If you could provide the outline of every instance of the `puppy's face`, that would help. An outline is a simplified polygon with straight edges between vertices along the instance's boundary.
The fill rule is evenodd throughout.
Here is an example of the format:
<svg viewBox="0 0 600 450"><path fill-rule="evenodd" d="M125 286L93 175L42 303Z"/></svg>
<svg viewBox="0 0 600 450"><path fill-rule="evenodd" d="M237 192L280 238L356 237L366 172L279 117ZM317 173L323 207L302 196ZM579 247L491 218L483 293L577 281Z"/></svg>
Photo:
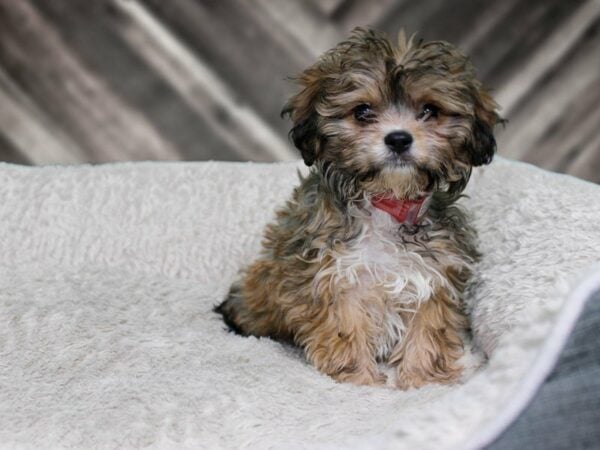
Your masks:
<svg viewBox="0 0 600 450"><path fill-rule="evenodd" d="M363 180L364 187L372 192L392 191L401 196L419 195L427 191L463 187L472 167L490 162L495 150L493 127L500 119L496 111L497 105L482 88L468 59L445 41L416 44L401 37L397 47L392 46L385 36L366 30L357 30L349 40L340 44L325 54L298 78L303 90L289 100L283 112L290 114L294 123L291 135L295 144L301 151L306 165L322 160Z"/></svg>

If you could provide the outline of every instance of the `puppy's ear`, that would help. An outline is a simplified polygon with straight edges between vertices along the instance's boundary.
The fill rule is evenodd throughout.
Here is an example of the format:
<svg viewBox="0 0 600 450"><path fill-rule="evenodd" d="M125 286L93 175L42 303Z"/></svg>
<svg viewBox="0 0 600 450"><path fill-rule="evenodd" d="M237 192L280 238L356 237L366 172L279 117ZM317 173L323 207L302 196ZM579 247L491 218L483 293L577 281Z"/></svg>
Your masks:
<svg viewBox="0 0 600 450"><path fill-rule="evenodd" d="M294 144L300 151L304 161L307 166L311 166L317 158L321 147L323 143L323 137L319 134L318 121L319 116L315 108L315 104L321 89L321 85L318 78L313 76L307 71L300 77L299 81L304 87L299 93L290 98L284 107L281 114L283 116L290 116L293 122L293 127L290 132L290 137Z"/></svg>
<svg viewBox="0 0 600 450"><path fill-rule="evenodd" d="M478 166L490 163L496 150L496 141L494 135L494 128L496 124L505 122L497 112L498 106L489 94L479 87L475 102L475 106L471 137L465 146L470 159L471 166Z"/></svg>

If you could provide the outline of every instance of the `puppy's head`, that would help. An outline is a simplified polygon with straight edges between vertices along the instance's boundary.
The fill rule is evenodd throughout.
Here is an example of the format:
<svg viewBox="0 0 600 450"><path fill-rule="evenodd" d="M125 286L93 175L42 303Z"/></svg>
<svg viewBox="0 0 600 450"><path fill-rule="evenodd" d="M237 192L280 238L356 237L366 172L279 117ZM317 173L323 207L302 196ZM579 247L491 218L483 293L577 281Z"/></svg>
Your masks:
<svg viewBox="0 0 600 450"><path fill-rule="evenodd" d="M497 105L481 86L467 57L447 42L416 43L400 34L397 46L393 46L385 35L370 30L356 29L350 38L322 55L317 62L302 73L298 79L301 89L284 107L283 114L291 115L293 126L290 135L307 165L321 161L364 180L364 188L374 192L391 191L400 196L411 196L434 190L462 190L469 176L471 167L489 163L495 151L494 126L501 120L497 112Z"/></svg>

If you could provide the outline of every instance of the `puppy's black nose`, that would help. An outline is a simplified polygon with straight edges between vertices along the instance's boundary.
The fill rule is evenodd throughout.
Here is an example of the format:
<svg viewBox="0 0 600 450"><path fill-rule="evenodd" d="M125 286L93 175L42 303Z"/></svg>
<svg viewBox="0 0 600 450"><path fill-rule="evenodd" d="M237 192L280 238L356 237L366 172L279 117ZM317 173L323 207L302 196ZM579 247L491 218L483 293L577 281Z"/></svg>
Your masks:
<svg viewBox="0 0 600 450"><path fill-rule="evenodd" d="M411 134L405 131L394 131L385 136L384 141L388 148L393 151L397 153L402 153L406 151L410 148L411 143L413 142L413 138Z"/></svg>

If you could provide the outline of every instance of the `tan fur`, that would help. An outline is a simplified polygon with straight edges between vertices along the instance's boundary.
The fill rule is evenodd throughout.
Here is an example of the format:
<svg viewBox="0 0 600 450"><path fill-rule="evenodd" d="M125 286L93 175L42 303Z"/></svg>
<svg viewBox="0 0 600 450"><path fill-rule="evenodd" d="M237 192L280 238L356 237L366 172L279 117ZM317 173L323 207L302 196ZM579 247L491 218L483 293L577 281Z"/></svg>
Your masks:
<svg viewBox="0 0 600 450"><path fill-rule="evenodd" d="M480 85L467 58L446 42L416 43L401 34L398 47L393 47L384 35L368 30L357 30L352 37L325 54L299 77L302 90L291 99L283 112L290 114L295 125L291 134L306 163L314 166L266 230L262 253L233 286L227 300L216 308L234 330L246 335L267 336L290 341L302 347L310 364L337 380L378 386L386 381L377 363L396 366L398 388L419 387L428 382L450 383L457 380L461 372L462 339L469 325L462 309L462 296L478 254L475 247L475 234L464 211L455 204L470 176L471 167L489 162L496 147L491 128L500 120L493 101ZM370 203L373 195L388 193L404 199L430 195L430 205L417 225L400 224ZM409 151L398 156L384 144L385 135L400 128L414 137ZM357 119L354 111L360 104L368 104L373 115L364 120ZM422 116L423 104L434 103L440 112L434 116Z"/></svg>
<svg viewBox="0 0 600 450"><path fill-rule="evenodd" d="M454 382L461 375L461 368L457 362L463 353L463 344L460 332L467 328L467 320L453 301L447 297L443 291L438 291L431 299L422 305L410 320L407 333L404 340L394 351L390 358L390 364L397 364L397 385L404 390L413 387L418 388L429 382L446 383Z"/></svg>

